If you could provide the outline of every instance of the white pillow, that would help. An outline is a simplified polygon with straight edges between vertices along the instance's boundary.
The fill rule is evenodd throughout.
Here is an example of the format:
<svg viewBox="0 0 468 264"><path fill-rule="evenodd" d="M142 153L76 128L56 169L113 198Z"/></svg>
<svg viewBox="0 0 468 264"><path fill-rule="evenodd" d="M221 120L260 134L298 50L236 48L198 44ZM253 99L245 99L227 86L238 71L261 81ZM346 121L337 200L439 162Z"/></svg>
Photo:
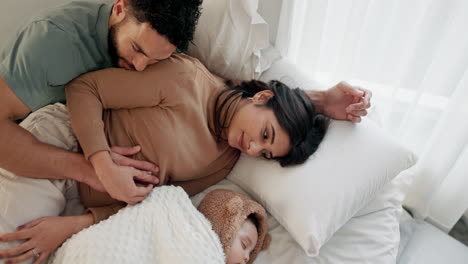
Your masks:
<svg viewBox="0 0 468 264"><path fill-rule="evenodd" d="M309 256L314 256L318 255L320 247L326 243L334 233L367 204L382 190L384 186L402 171L413 165L415 161L413 154L390 137L373 122L366 119L361 123L355 124L345 121L332 121L325 137L317 152L303 165L282 168L277 162L253 158L243 155L227 178L238 185L262 204L286 229Z"/></svg>
<svg viewBox="0 0 468 264"><path fill-rule="evenodd" d="M271 46L269 42L268 24L265 21L257 12L258 6L258 0L204 0L202 6L202 14L199 20L195 33L193 42L188 49L188 54L197 58L212 72L226 79L241 80L258 78L262 72L266 70L279 55Z"/></svg>
<svg viewBox="0 0 468 264"><path fill-rule="evenodd" d="M330 239L320 250L319 255L314 257L308 257L300 247L292 238L286 230L274 220L269 218L269 233L272 238L270 246L266 251L261 253L254 264L276 264L291 263L314 264L332 263L361 264L394 264L399 246L400 235L399 230L399 221L402 210L401 204L404 197L404 190L401 186L401 177L397 175L397 178L393 179L371 203L359 211L359 213L367 213L359 216L355 216L345 223Z"/></svg>
<svg viewBox="0 0 468 264"><path fill-rule="evenodd" d="M378 194L376 198L363 208L352 218L341 227L320 250L320 254L316 257L314 257L312 263L336 263L359 264L395 264L396 262L400 240L400 232L399 228L400 218L403 210L402 205L408 187L413 177L405 173L401 173L394 179Z"/></svg>

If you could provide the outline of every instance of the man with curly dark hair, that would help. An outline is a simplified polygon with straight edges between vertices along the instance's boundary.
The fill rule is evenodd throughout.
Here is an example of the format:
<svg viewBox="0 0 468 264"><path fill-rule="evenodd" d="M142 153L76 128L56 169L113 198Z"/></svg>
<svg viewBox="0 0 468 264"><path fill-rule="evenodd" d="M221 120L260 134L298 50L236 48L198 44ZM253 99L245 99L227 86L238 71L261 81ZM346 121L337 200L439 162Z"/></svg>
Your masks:
<svg viewBox="0 0 468 264"><path fill-rule="evenodd" d="M114 18L111 14L111 20L112 24L109 31L109 50L113 64L127 69L142 70L148 65L168 57L176 48L180 51L185 51L192 40L200 13L201 0L118 0L114 6L113 10Z"/></svg>
<svg viewBox="0 0 468 264"><path fill-rule="evenodd" d="M82 74L92 71L116 66L130 70L143 71L148 65L156 63L167 58L177 50L185 51L192 40L201 9L202 0L116 0L113 4L103 3L97 0L71 2L52 8L40 13L23 26L8 45L0 47L0 167L22 176L36 178L61 179L72 179L87 183L97 190L105 191L90 163L81 156L40 142L31 134L13 122L49 104L65 101L65 84ZM142 182L157 183L159 178L146 172L158 173L157 165L134 160L127 157L140 151L139 147L129 148L114 147L112 151L113 158L117 163L134 168L140 173ZM146 196L149 190L133 184L127 198ZM130 93L139 87L128 87Z"/></svg>

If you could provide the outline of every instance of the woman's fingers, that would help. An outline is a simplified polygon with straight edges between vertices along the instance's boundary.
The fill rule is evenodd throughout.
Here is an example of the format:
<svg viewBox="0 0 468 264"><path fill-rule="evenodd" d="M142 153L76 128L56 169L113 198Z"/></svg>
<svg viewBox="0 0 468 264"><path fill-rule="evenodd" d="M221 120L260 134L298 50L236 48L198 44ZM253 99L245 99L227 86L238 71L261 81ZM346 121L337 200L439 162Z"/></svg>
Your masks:
<svg viewBox="0 0 468 264"><path fill-rule="evenodd" d="M142 185L144 184L135 183L134 188L136 189L133 191L133 195L126 202L130 205L134 205L144 200L151 191L154 185L152 184L148 184Z"/></svg>
<svg viewBox="0 0 468 264"><path fill-rule="evenodd" d="M355 111L354 111L350 114L357 117L362 117L367 115L368 114L367 110L357 110Z"/></svg>
<svg viewBox="0 0 468 264"><path fill-rule="evenodd" d="M33 227L40 223L42 220L43 222L43 218L40 218L33 220L27 223L17 227L18 232L19 231L24 229Z"/></svg>
<svg viewBox="0 0 468 264"><path fill-rule="evenodd" d="M346 94L352 95L354 97L360 97L364 96L364 91L363 91L357 87L353 86L348 83L344 81L341 82L337 84L337 86L340 90Z"/></svg>
<svg viewBox="0 0 468 264"><path fill-rule="evenodd" d="M137 174L139 175L134 176L134 179L140 182L145 183L157 184L159 183L159 179L157 176L150 174L152 173L146 172L141 172L141 171Z"/></svg>
<svg viewBox="0 0 468 264"><path fill-rule="evenodd" d="M22 240L27 239L31 237L31 230L29 229L23 229L23 230L11 233L5 234L0 236L0 242L13 241L18 240Z"/></svg>
<svg viewBox="0 0 468 264"><path fill-rule="evenodd" d="M346 109L347 113L353 115L357 116L361 116L368 115L367 114L367 110L366 112L362 112L371 107L370 102L364 98L360 100L360 102L349 105ZM362 113L366 113L363 115L362 115ZM360 112L361 114L359 114Z"/></svg>
<svg viewBox="0 0 468 264"><path fill-rule="evenodd" d="M143 198L140 201L144 199L152 190L153 189L153 185L151 184L149 184L146 186L137 187L137 192L136 196L138 199Z"/></svg>
<svg viewBox="0 0 468 264"><path fill-rule="evenodd" d="M359 110L364 109L364 105L365 103L361 101L361 102L356 103L349 105L346 109L346 111L349 113L353 113L351 112L355 111Z"/></svg>
<svg viewBox="0 0 468 264"><path fill-rule="evenodd" d="M117 147L115 146L111 148L111 154L113 161L117 164L121 166L127 166L135 168L144 171L149 171L155 174L159 173L159 167L149 162L137 160L125 156L133 155L141 151L141 146L129 147Z"/></svg>
<svg viewBox="0 0 468 264"><path fill-rule="evenodd" d="M131 159L131 158L124 157L118 162L124 164L118 164L120 165L129 166L142 171L148 171L154 174L160 173L159 172L159 167L149 162Z"/></svg>
<svg viewBox="0 0 468 264"><path fill-rule="evenodd" d="M111 151L121 155L126 156L133 155L137 153L141 150L141 148L140 146L126 147L113 146L112 148L111 146Z"/></svg>
<svg viewBox="0 0 468 264"><path fill-rule="evenodd" d="M49 254L50 253L44 253L40 254L40 257L36 259L36 261L32 264L39 264L45 260Z"/></svg>
<svg viewBox="0 0 468 264"><path fill-rule="evenodd" d="M7 259L5 259L5 264L8 264L19 263L26 260L34 257L34 252L33 254L32 250L29 250L29 251L19 256Z"/></svg>
<svg viewBox="0 0 468 264"><path fill-rule="evenodd" d="M136 196L141 196L139 197L143 196L146 197L153 188L153 185L151 184L146 185L148 186L137 187L137 192Z"/></svg>
<svg viewBox="0 0 468 264"><path fill-rule="evenodd" d="M34 247L30 241L27 241L16 247L5 250L1 252L0 253L0 258L5 258L15 256L28 251L30 250Z"/></svg>
<svg viewBox="0 0 468 264"><path fill-rule="evenodd" d="M365 108L369 108L371 105L372 92L370 90L364 89L361 88L362 91L363 89L364 95L364 99L367 103L367 107Z"/></svg>
<svg viewBox="0 0 468 264"><path fill-rule="evenodd" d="M347 119L354 123L358 123L361 122L361 117L352 115L350 114L348 114L347 117Z"/></svg>

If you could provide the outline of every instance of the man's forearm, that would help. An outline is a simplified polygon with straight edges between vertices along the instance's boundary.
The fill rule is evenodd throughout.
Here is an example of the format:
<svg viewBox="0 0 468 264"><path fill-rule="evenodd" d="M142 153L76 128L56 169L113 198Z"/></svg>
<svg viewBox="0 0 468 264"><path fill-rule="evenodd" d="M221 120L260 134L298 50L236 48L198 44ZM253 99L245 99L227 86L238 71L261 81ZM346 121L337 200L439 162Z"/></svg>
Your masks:
<svg viewBox="0 0 468 264"><path fill-rule="evenodd" d="M325 99L325 91L321 91L307 90L305 92L310 99L313 103L315 107L316 112L320 113L324 113Z"/></svg>
<svg viewBox="0 0 468 264"><path fill-rule="evenodd" d="M4 119L0 121L0 167L8 170L18 175L33 178L64 179L68 178L82 181L83 176L91 173L95 173L90 163L84 159L82 155L42 143L36 139L33 135L8 119Z"/></svg>

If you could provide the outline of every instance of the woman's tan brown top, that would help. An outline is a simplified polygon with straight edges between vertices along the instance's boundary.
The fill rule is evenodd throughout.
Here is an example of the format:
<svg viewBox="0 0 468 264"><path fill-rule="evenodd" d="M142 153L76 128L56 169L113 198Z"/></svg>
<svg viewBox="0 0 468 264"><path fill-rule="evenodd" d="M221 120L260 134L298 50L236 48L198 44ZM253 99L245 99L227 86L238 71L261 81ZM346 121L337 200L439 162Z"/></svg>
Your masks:
<svg viewBox="0 0 468 264"><path fill-rule="evenodd" d="M151 162L159 166L160 185L169 184L181 185L191 196L223 179L229 172L239 157L239 151L229 146L226 140L217 141L214 134L214 105L216 97L225 86L222 79L210 73L197 59L181 54L176 54L165 60L149 67L142 72L114 68L86 74L76 79L67 85L67 102L73 127L86 158L100 151L109 151L111 146L129 146L140 145L143 149L133 158ZM82 202L87 207L95 207L91 209L97 222L108 217L123 206L106 194L95 191L84 184L79 185ZM229 117L234 113L226 113Z"/></svg>

